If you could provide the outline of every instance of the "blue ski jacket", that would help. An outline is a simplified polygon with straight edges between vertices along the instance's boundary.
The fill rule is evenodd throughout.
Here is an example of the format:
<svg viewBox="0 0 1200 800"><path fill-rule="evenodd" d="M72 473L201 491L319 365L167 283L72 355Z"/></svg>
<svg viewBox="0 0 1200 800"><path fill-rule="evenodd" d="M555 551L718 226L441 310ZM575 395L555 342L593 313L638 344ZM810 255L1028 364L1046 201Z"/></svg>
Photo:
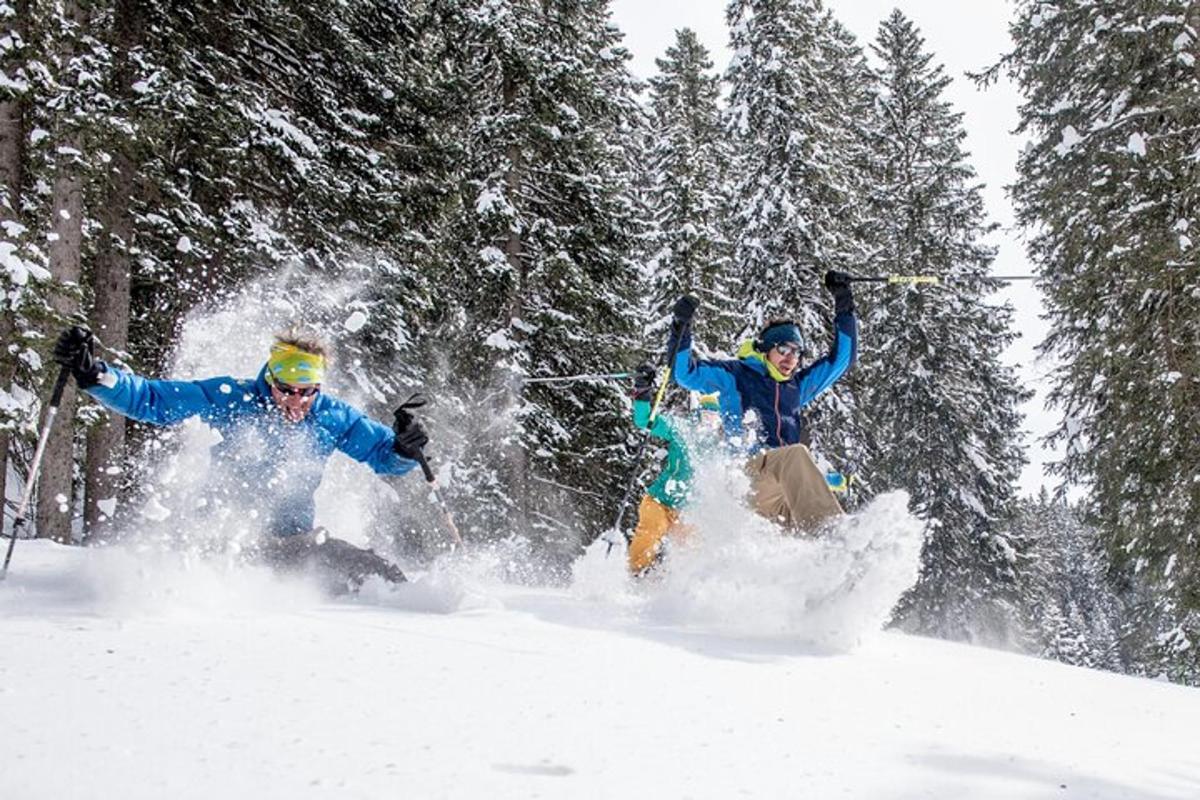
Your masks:
<svg viewBox="0 0 1200 800"><path fill-rule="evenodd" d="M744 433L744 419L746 412L753 410L758 418L758 435L750 450L773 448L800 443L803 426L802 409L834 384L855 363L857 352L857 322L853 312L835 315L833 344L829 352L822 358L797 371L788 379L781 381L771 375L764 357L746 343L739 352L740 358L727 360L700 360L693 355L690 331L684 332L672 370L677 383L685 388L705 393L719 392L721 412L727 434L733 438Z"/></svg>
<svg viewBox="0 0 1200 800"><path fill-rule="evenodd" d="M212 447L214 487L250 506L265 517L266 530L281 537L312 531L315 512L314 493L320 483L326 461L335 449L371 467L376 473L401 475L417 466L417 462L399 456L392 448L395 433L345 402L319 392L308 414L298 423L288 423L275 405L263 369L255 380L218 377L194 381L152 380L106 365L107 373L102 384L87 389L90 394L110 409L132 419L156 425L175 425L195 415L222 435L221 441Z"/></svg>

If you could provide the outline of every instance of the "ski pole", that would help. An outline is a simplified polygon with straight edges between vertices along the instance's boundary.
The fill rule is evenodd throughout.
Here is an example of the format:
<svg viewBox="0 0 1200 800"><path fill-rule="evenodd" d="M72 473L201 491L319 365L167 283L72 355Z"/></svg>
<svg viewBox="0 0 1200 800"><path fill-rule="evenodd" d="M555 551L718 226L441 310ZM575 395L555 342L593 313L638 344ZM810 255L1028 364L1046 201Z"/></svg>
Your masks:
<svg viewBox="0 0 1200 800"><path fill-rule="evenodd" d="M68 366L62 366L56 380L30 468L16 513L10 540L2 568L0 568L0 580L5 580L18 536L26 521L26 514L52 425L55 419L70 372Z"/></svg>
<svg viewBox="0 0 1200 800"><path fill-rule="evenodd" d="M568 376L525 378L521 381L527 384L538 383L552 383L584 381L596 381L622 379L632 377L632 373L624 372L619 373L593 374L584 374Z"/></svg>
<svg viewBox="0 0 1200 800"><path fill-rule="evenodd" d="M444 520L458 549L464 549L464 542L454 521L448 506L441 493L432 470L424 453L420 452L418 460L433 496L443 515Z"/></svg>
<svg viewBox="0 0 1200 800"><path fill-rule="evenodd" d="M634 456L634 469L620 502L613 530L622 533L627 543L633 538L622 530L624 516L638 478L643 455L650 440L653 424L658 415L669 384L675 359L680 343L690 328L690 322L675 339L667 357L664 373L648 419L645 433ZM610 538L606 552L606 557L611 554L614 543Z"/></svg>
<svg viewBox="0 0 1200 800"><path fill-rule="evenodd" d="M970 281L991 281L1006 282L1036 280L1038 276L1033 275L981 276L977 278L946 278L930 275L877 275L875 276L853 276L848 279L852 282L897 284L912 285L937 285L945 283L958 283Z"/></svg>
<svg viewBox="0 0 1200 800"><path fill-rule="evenodd" d="M461 549L464 545L463 541L447 504L441 494L436 482L436 478L423 451L418 449L416 459L422 469L426 481L430 488L435 501L442 513L446 525L450 532L455 544ZM396 419L400 419L402 415L408 415L409 409L421 408L428 403L427 397L417 392L410 395L408 399L397 408L395 412Z"/></svg>

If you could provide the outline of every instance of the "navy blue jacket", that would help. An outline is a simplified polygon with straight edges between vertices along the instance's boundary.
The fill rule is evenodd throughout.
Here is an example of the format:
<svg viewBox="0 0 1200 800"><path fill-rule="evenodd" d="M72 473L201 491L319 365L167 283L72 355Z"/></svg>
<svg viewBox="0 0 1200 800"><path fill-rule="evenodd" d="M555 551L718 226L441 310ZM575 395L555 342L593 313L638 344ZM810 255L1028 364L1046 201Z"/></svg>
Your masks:
<svg viewBox="0 0 1200 800"><path fill-rule="evenodd" d="M780 381L771 375L764 357L746 344L741 349L739 359L721 360L699 360L693 355L690 331L682 338L673 367L673 373L678 384L688 389L706 393L719 392L719 401L727 435L735 437L744 433L743 419L747 411L756 411L759 428L752 449L773 448L799 443L803 426L802 409L839 379L857 359L857 323L853 312L835 315L833 344L826 356L793 373L789 379Z"/></svg>
<svg viewBox="0 0 1200 800"><path fill-rule="evenodd" d="M418 463L397 455L392 448L394 432L346 403L320 392L303 420L289 424L272 400L264 369L255 380L218 377L193 381L152 380L109 366L101 385L88 388L89 393L109 408L129 418L157 425L173 425L195 415L221 434L221 441L212 447L214 487L241 501L237 504L244 509L248 500L259 498L249 507L264 516L266 529L277 535L303 534L313 529L315 511L314 494L320 483L327 458L337 449L381 474L405 474Z"/></svg>

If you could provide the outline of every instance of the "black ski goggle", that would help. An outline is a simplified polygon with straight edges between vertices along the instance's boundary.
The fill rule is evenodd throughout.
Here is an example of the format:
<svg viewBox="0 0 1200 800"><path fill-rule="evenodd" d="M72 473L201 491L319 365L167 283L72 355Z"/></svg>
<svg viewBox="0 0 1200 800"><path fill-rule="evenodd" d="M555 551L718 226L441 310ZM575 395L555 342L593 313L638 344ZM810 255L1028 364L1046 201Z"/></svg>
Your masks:
<svg viewBox="0 0 1200 800"><path fill-rule="evenodd" d="M320 390L320 386L315 385L305 386L293 386L277 382L272 384L274 389L287 396L296 396L306 398L315 396Z"/></svg>

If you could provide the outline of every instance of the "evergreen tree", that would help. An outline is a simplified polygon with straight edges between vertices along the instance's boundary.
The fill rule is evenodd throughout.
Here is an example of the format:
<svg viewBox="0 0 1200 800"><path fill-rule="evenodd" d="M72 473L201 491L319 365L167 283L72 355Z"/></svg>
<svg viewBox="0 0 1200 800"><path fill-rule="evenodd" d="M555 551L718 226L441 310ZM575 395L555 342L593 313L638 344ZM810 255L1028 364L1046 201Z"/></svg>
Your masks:
<svg viewBox="0 0 1200 800"><path fill-rule="evenodd" d="M755 334L768 320L793 318L807 335L806 357L821 357L829 345L832 305L821 280L828 269L856 272L869 262L870 240L867 197L869 160L864 129L870 122L871 73L853 37L815 0L734 0L727 9L733 55L726 77L730 87L726 127L734 148L730 238L742 288L743 336ZM838 468L862 461L862 433L853 409L849 381L843 381L806 410L815 453Z"/></svg>
<svg viewBox="0 0 1200 800"><path fill-rule="evenodd" d="M1022 499L1013 524L1013 537L1029 543L1020 577L1020 599L1024 620L1039 655L1079 666L1120 671L1119 636L1122 626L1121 607L1108 581L1108 562L1096 531L1082 521L1077 511L1062 499L1053 500L1044 488L1037 498Z"/></svg>
<svg viewBox="0 0 1200 800"><path fill-rule="evenodd" d="M657 63L659 74L651 79L647 193L653 222L649 257L650 285L649 294L652 341L664 341L672 304L683 294L695 294L705 306L706 334L727 347L743 325L738 300L741 292L732 268L724 221L729 210L726 190L730 152L721 129L719 108L720 78L712 73L712 61L692 30L677 30L676 42Z"/></svg>
<svg viewBox="0 0 1200 800"><path fill-rule="evenodd" d="M1049 399L1063 411L1063 422L1052 437L1066 452L1056 469L1068 481L1090 486L1087 513L1099 530L1136 606L1126 645L1145 671L1191 682L1200 681L1200 490L1200 415L1200 280L1194 240L1200 227L1200 167L1194 155L1200 145L1200 9L1190 0L1140 0L1133 3L1068 1L1052 5L1022 0L1012 30L1015 47L1002 61L1024 92L1020 130L1032 140L1021 158L1014 193L1020 221L1033 231L1028 251L1040 270L1051 326L1042 352L1064 360Z"/></svg>
<svg viewBox="0 0 1200 800"><path fill-rule="evenodd" d="M39 318L44 315L49 276L46 254L36 239L38 199L27 164L35 149L32 108L38 103L40 68L33 45L36 34L30 3L23 1L0 7L0 342L5 343L0 349L0 530L7 518L8 477L10 452L18 475L23 474L28 440L21 434L31 432L35 422L31 413L36 404L22 401L39 382L41 361L36 346L40 333Z"/></svg>
<svg viewBox="0 0 1200 800"><path fill-rule="evenodd" d="M852 121L869 86L861 52L849 47L842 29L816 0L733 0L727 10L734 54L726 77L730 86L727 128L737 150L732 215L734 259L743 280L745 306L752 311L745 330L751 333L771 318L796 317L803 331L827 330L828 302L820 284L827 268L851 269L867 262L865 243L860 239L864 156Z"/></svg>
<svg viewBox="0 0 1200 800"><path fill-rule="evenodd" d="M461 244L455 277L442 297L446 316L434 338L449 345L438 353L450 367L447 394L463 398L457 430L463 438L454 490L467 526L475 531L524 532L572 551L582 522L594 527L605 522L627 466L625 406L617 386L585 383L563 386L524 383L524 377L605 372L622 363L635 344L638 270L631 258L636 232L625 160L639 117L619 33L608 20L608 2L512 1L462 4L465 140L460 216L454 229Z"/></svg>
<svg viewBox="0 0 1200 800"><path fill-rule="evenodd" d="M12 60L15 87L33 86L39 94L20 121L30 136L17 161L24 176L26 217L39 224L23 240L50 242L44 261L68 291L42 301L58 318L27 334L50 342L68 314L87 313L112 359L123 359L144 373L159 373L171 351L163 346L186 311L256 275L293 270L308 275L273 301L335 325L346 319L346 308L324 310L314 300L314 281L360 283L355 312L362 316L347 344L379 397L414 378L415 363L406 371L394 365L430 303L428 230L437 223L447 190L445 149L433 134L442 31L430 22L435 3L393 4L368 0L339 4L177 4L120 0L108 3L29 4L19 21L33 32L6 38L23 46ZM52 439L39 502L39 532L69 537L75 439L71 390ZM94 431L88 450L88 500L107 499L115 489L104 468L120 441ZM5 324L20 327L16 292L6 292ZM37 275L39 253L27 247L22 275ZM86 507L90 523L99 519L92 501ZM31 228L18 222L4 227L7 233ZM34 308L26 291L22 314ZM15 258L4 278L17 275Z"/></svg>
<svg viewBox="0 0 1200 800"><path fill-rule="evenodd" d="M963 147L963 119L941 95L951 80L934 61L914 25L898 11L882 23L873 49L880 62L872 209L879 252L875 262L887 273L939 276L945 285L883 287L863 299L863 327L870 333L854 383L867 431L866 469L871 488L904 488L912 497L912 511L929 523L920 581L902 604L898 617L905 628L949 638L1005 641L1014 616L1016 551L1004 534L1024 457L1020 444L1019 403L1027 399L1010 368L1001 363L1002 352L1016 336L1010 329L1011 308L989 304L985 298L996 286L985 279L995 253L981 242L988 231L980 189Z"/></svg>

